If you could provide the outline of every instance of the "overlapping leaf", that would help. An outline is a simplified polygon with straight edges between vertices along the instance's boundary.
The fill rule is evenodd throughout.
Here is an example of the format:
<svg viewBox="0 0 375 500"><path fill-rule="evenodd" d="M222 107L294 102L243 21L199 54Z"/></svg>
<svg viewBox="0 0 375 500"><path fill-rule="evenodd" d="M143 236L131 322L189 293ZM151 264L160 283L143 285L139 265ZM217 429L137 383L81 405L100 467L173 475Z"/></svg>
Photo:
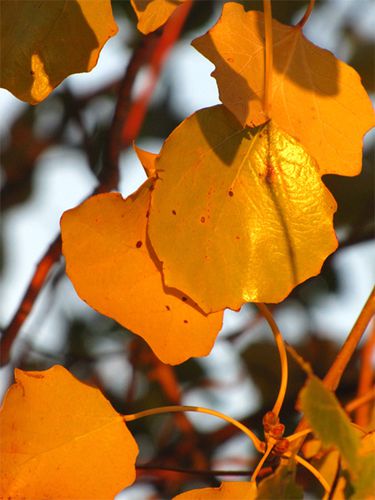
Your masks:
<svg viewBox="0 0 375 500"><path fill-rule="evenodd" d="M275 473L263 480L261 482L258 489L257 500L268 500L272 499L285 500L299 500L303 498L303 489L295 482L295 463L284 465L280 465Z"/></svg>
<svg viewBox="0 0 375 500"><path fill-rule="evenodd" d="M0 426L1 434L0 449L1 461L0 498L15 498L39 499L43 498L64 499L100 498L109 500L135 480L135 461L138 451L138 447L123 421L100 392L78 381L61 366L55 366L47 371L35 372L24 372L16 369L16 382L9 390L5 398L0 415Z"/></svg>
<svg viewBox="0 0 375 500"><path fill-rule="evenodd" d="M173 13L175 10L184 0L130 0L138 19L137 27L142 33L147 34L154 31L163 25Z"/></svg>
<svg viewBox="0 0 375 500"><path fill-rule="evenodd" d="M331 445L335 445L347 463L353 471L357 470L359 463L358 459L359 439L347 416L332 392L325 388L322 382L316 376L311 376L306 385L301 392L301 406L306 418L314 431L321 441L323 445L327 447Z"/></svg>
<svg viewBox="0 0 375 500"><path fill-rule="evenodd" d="M283 299L297 284L318 273L325 258L336 249L337 243L332 224L332 217L336 207L334 200L322 182L316 164L295 140L270 123L258 130L244 129L222 105L199 111L183 122L166 141L156 162L158 176L152 196L149 226L149 237L158 257L162 263L166 284L185 292L207 312L217 311L227 307L238 309L245 301L277 302Z"/></svg>
<svg viewBox="0 0 375 500"><path fill-rule="evenodd" d="M85 72L90 71L96 64L101 50L106 41L117 32L117 26L113 18L110 0L56 0L52 1L20 0L1 0L1 74L0 85L10 91L19 99L35 104L45 99L53 89L72 73Z"/></svg>
<svg viewBox="0 0 375 500"><path fill-rule="evenodd" d="M144 338L159 358L166 363L177 364L193 356L203 356L208 354L221 327L222 321L222 312L209 315L204 314L186 294L163 286L160 266L149 245L146 230L152 181L147 181L136 193L125 200L117 193L99 195L91 198L75 209L65 212L61 221L63 249L67 264L67 273L81 298L98 311L113 318L126 327Z"/></svg>
<svg viewBox="0 0 375 500"><path fill-rule="evenodd" d="M174 500L245 500L255 500L256 498L257 487L255 482L223 482L219 488L208 488L192 490L178 495L174 497Z"/></svg>
<svg viewBox="0 0 375 500"><path fill-rule="evenodd" d="M343 175L355 175L360 172L362 155L362 137L374 124L374 114L370 100L361 84L359 75L350 67L337 59L328 51L318 47L305 38L300 28L284 25L273 19L273 38L272 113L274 123L301 143L318 163L321 173L337 173ZM236 3L225 3L221 20L205 35L195 40L192 45L216 65L213 75L217 80L221 101L233 112L240 122L254 127L267 121L263 106L264 88L264 13L252 11L245 12L242 6Z"/></svg>

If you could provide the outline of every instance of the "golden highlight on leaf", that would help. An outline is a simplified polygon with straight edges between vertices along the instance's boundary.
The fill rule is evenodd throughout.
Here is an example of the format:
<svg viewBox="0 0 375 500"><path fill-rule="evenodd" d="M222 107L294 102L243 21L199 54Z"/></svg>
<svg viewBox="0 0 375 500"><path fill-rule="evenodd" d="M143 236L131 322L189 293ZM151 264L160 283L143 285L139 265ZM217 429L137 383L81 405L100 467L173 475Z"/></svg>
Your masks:
<svg viewBox="0 0 375 500"><path fill-rule="evenodd" d="M163 25L173 13L175 10L184 0L131 0L132 6L137 16L138 20L137 28L144 34L147 34L156 30Z"/></svg>
<svg viewBox="0 0 375 500"><path fill-rule="evenodd" d="M45 99L55 87L61 83L70 74L89 71L96 65L101 49L108 39L117 33L118 29L113 17L110 0L56 0L52 1L22 0L2 0L0 4L1 14L0 18L1 28L0 85L12 92L17 98L35 105Z"/></svg>
<svg viewBox="0 0 375 500"><path fill-rule="evenodd" d="M240 482L223 482L219 488L207 488L192 490L175 496L173 500L246 500L255 500L257 497L257 487L255 482L246 482L242 481Z"/></svg>
<svg viewBox="0 0 375 500"><path fill-rule="evenodd" d="M374 113L371 102L355 70L336 58L328 51L318 47L309 41L298 26L287 26L273 19L273 67L271 99L272 103L272 119L278 127L299 141L317 162L322 174L331 173L351 176L360 173L362 160L362 137L374 124ZM225 3L221 17L215 26L206 34L193 42L193 46L216 65L213 75L217 81L221 101L244 125L257 126L268 120L263 108L264 90L264 13L253 11L246 12L239 3Z"/></svg>
<svg viewBox="0 0 375 500"><path fill-rule="evenodd" d="M146 233L150 196L153 185L151 181L148 181L134 194L125 200L117 193L105 194L92 197L76 208L65 212L61 221L63 251L67 265L67 272L79 296L95 309L117 321L130 330L144 338L158 357L165 363L178 364L193 356L204 356L209 353L222 324L222 312L210 315L205 315L185 293L164 286L159 263L150 247Z"/></svg>
<svg viewBox="0 0 375 500"><path fill-rule="evenodd" d="M0 413L1 440L0 445L1 464L0 487L0 497L16 499L22 498L33 499L49 498L58 499L75 499L92 498L111 499L123 489L133 483L135 476L135 464L138 448L123 419L112 407L99 390L77 381L63 366L56 365L48 370L26 372L15 369L16 383L9 388Z"/></svg>
<svg viewBox="0 0 375 500"><path fill-rule="evenodd" d="M184 121L167 139L156 162L158 178L152 196L149 227L149 236L158 258L162 261L165 283L185 292L208 313L228 307L236 310L245 302L280 302L299 283L319 273L325 258L337 248L337 242L331 222L337 204L322 182L316 164L297 141L283 132L272 122L258 130L244 129L222 105L199 111Z"/></svg>

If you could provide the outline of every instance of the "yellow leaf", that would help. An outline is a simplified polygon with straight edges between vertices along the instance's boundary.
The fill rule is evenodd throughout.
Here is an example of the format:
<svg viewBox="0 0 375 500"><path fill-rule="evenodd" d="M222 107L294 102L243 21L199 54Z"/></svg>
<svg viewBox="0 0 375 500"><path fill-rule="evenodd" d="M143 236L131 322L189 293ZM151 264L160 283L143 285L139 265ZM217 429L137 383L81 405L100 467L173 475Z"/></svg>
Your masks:
<svg viewBox="0 0 375 500"><path fill-rule="evenodd" d="M322 182L315 162L295 140L271 122L258 131L242 127L222 105L199 111L184 121L166 141L156 162L158 177L152 197L149 227L149 237L158 257L163 263L163 272L166 284L185 292L208 313L228 307L237 309L245 302L279 302L299 283L319 273L324 259L338 247L331 220L336 207L335 201Z"/></svg>
<svg viewBox="0 0 375 500"><path fill-rule="evenodd" d="M221 327L223 312L207 316L183 293L163 286L160 265L150 248L146 234L146 229L152 181L146 181L139 191L125 200L117 193L105 194L92 197L76 208L64 213L61 222L63 249L67 264L67 273L80 297L96 310L114 319L130 330L144 338L159 358L165 363L178 364L193 356L203 356L208 354Z"/></svg>
<svg viewBox="0 0 375 500"><path fill-rule="evenodd" d="M55 87L71 74L90 71L96 64L101 50L106 41L119 30L113 18L110 0L56 0L52 1L20 0L1 0L1 72L0 85L8 90L21 100L35 104L45 99Z"/></svg>
<svg viewBox="0 0 375 500"><path fill-rule="evenodd" d="M155 162L158 155L141 149L135 144L134 143L133 147L146 173L147 177L155 177L156 173Z"/></svg>
<svg viewBox="0 0 375 500"><path fill-rule="evenodd" d="M138 20L137 28L144 34L147 34L154 31L160 27L165 23L175 10L184 0L131 0L132 6L137 16Z"/></svg>
<svg viewBox="0 0 375 500"><path fill-rule="evenodd" d="M117 414L99 390L77 381L64 367L57 365L48 370L36 372L15 371L16 383L9 389L1 409L0 418L1 439L0 444L1 465L0 498L55 499L85 499L89 498L111 499L124 488L133 483L135 476L135 460L138 453L138 448L121 415Z"/></svg>
<svg viewBox="0 0 375 500"><path fill-rule="evenodd" d="M219 488L208 488L192 490L175 496L173 500L246 500L255 500L256 498L257 487L255 482L223 482Z"/></svg>
<svg viewBox="0 0 375 500"><path fill-rule="evenodd" d="M374 124L374 114L370 100L361 84L360 77L352 68L335 58L332 53L318 47L305 38L300 27L286 26L273 19L273 44L272 119L281 129L299 141L317 162L322 174L333 173L352 176L360 173L362 158L362 137ZM216 65L213 75L217 81L221 100L235 115L241 123L256 127L267 120L263 107L264 87L264 13L254 11L246 12L239 3L225 3L221 20L207 34L193 41L194 47Z"/></svg>

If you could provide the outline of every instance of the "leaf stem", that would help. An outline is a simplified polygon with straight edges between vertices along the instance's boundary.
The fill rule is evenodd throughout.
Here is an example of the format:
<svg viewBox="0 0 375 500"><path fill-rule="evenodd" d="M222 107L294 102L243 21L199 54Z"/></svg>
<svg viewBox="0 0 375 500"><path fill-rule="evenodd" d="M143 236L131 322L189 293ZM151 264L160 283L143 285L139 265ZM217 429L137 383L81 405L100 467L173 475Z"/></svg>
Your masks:
<svg viewBox="0 0 375 500"><path fill-rule="evenodd" d="M264 15L265 27L265 58L264 89L264 98L263 103L265 115L269 118L271 118L271 103L272 83L273 61L273 50L272 21L272 15L271 0L263 0Z"/></svg>
<svg viewBox="0 0 375 500"><path fill-rule="evenodd" d="M301 19L295 26L302 29L308 20L311 14L315 4L315 0L310 0L309 4L306 10L306 11Z"/></svg>
<svg viewBox="0 0 375 500"><path fill-rule="evenodd" d="M256 467L251 477L251 482L254 482L260 471L262 467L272 450L275 444L276 444L276 440L274 438L270 438L267 443L266 451L264 453Z"/></svg>
<svg viewBox="0 0 375 500"><path fill-rule="evenodd" d="M294 455L293 458L299 463L312 473L318 480L321 484L325 491L328 493L330 492L330 486L326 480L318 470L312 465L307 461L300 456L298 455Z"/></svg>
<svg viewBox="0 0 375 500"><path fill-rule="evenodd" d="M154 408L123 416L124 422L129 422L149 416L166 413L187 412L195 412L207 414L220 418L235 426L248 436L257 450L263 453L265 448L264 442L263 442L248 428L240 422L229 416L215 410L200 407L180 405L174 405L172 406L167 406Z"/></svg>
<svg viewBox="0 0 375 500"><path fill-rule="evenodd" d="M334 391L338 386L344 371L369 323L375 313L375 286L370 294L370 295L359 316L340 351L334 361L327 373L323 381L325 386L330 390Z"/></svg>
<svg viewBox="0 0 375 500"><path fill-rule="evenodd" d="M277 417L280 412L285 396L287 387L288 379L288 365L287 354L284 342L280 331L270 311L266 305L262 303L257 303L256 305L261 313L268 323L272 331L278 350L280 359L281 367L281 377L280 386L277 398L272 411Z"/></svg>

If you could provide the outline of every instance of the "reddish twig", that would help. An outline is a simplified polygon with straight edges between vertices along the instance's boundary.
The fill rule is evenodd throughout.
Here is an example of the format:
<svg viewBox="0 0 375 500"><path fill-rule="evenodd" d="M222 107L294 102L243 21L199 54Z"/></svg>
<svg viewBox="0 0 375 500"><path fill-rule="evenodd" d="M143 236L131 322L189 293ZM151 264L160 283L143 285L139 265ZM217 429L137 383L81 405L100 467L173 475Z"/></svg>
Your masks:
<svg viewBox="0 0 375 500"><path fill-rule="evenodd" d="M180 34L186 19L192 7L192 0L187 0L178 7L169 19L165 25L161 36L150 60L150 79L147 86L133 104L132 108L129 113L128 119L124 125L122 133L123 140L125 144L130 144L138 134L140 130L146 110L160 75L163 65L167 56Z"/></svg>
<svg viewBox="0 0 375 500"><path fill-rule="evenodd" d="M135 51L128 65L124 76L120 84L116 106L109 133L105 154L105 159L103 163L103 168L99 176L99 185L95 192L106 192L117 187L119 179L119 159L121 151L127 146L130 146L136 137L136 134L129 138L129 140L124 142L122 138L122 131L124 127L131 119L132 110L136 103L132 101L132 92L136 78L141 68L150 61L152 55L156 49L156 39L154 33L144 37L139 46ZM146 108L140 120L143 121L146 112Z"/></svg>
<svg viewBox="0 0 375 500"><path fill-rule="evenodd" d="M59 234L51 244L37 265L36 269L27 289L16 312L8 326L4 331L1 339L0 350L0 356L1 364L7 363L9 359L9 352L20 328L28 316L38 296L41 289L47 278L52 267L59 258L61 253L61 238Z"/></svg>
<svg viewBox="0 0 375 500"><path fill-rule="evenodd" d="M370 334L361 351L361 356L360 371L358 387L357 398L359 399L370 391L373 384L374 375L372 363L372 356L375 346L375 321L373 321ZM370 417L370 404L363 404L356 410L355 417L355 422L360 426L365 428L368 425Z"/></svg>
<svg viewBox="0 0 375 500"><path fill-rule="evenodd" d="M144 37L142 43L135 51L128 66L120 86L118 99L109 134L109 138L103 170L99 177L100 185L95 189L95 193L108 191L117 186L119 177L119 159L120 153L124 146L129 146L135 139L145 116L147 108L152 92L155 87L165 57L180 33L185 20L192 4L190 0L178 8L165 27L159 42L155 45L156 37L152 34ZM13 318L3 333L0 344L0 360L2 364L8 362L10 349L21 327L28 316L45 282L51 268L61 255L61 235L58 235L42 257L32 278L28 288ZM141 104L139 99L132 103L131 96L135 80L140 68L148 61L153 69L152 85L148 87L147 99L143 97Z"/></svg>
<svg viewBox="0 0 375 500"><path fill-rule="evenodd" d="M375 288L374 288L346 340L332 365L323 380L325 387L330 390L335 391L341 379L343 373L369 323L375 313Z"/></svg>

